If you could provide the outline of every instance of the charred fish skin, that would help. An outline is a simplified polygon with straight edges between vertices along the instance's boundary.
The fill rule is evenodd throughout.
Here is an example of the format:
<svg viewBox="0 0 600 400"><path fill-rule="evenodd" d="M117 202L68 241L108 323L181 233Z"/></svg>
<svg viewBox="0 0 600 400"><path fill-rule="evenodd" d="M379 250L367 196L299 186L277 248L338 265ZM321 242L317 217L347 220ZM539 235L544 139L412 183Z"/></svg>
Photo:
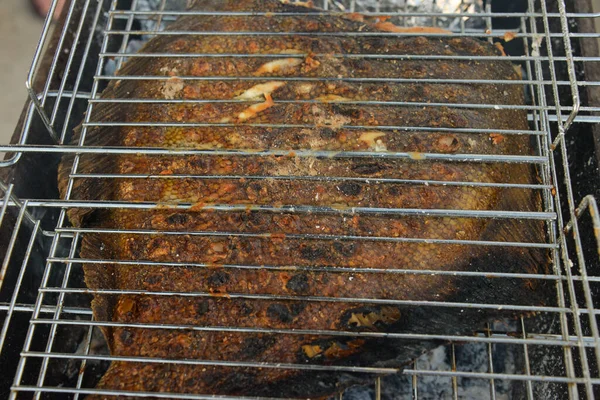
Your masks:
<svg viewBox="0 0 600 400"><path fill-rule="evenodd" d="M121 262L84 264L86 285L96 292L92 305L95 320L122 324L102 328L112 356L145 357L148 362L113 361L97 389L169 393L186 393L307 398L326 397L356 383L368 382L374 375L360 372L243 366L238 363L400 368L440 341L361 337L360 332L412 333L434 335L470 334L491 319L517 316L521 313L485 308L425 306L423 302L544 305L546 288L534 279L489 279L485 272L546 273L546 252L533 248L469 245L459 241L544 242L544 226L542 221L351 212L353 208L539 211L541 199L533 189L409 183L426 181L536 183L535 170L528 164L425 159L424 154L532 155L533 151L528 135L489 135L490 129L528 131L526 111L506 108L456 108L450 103L524 104L521 85L442 83L435 79L519 79L509 61L424 59L419 60L337 57L342 54L499 56L498 48L467 38L316 35L320 32L377 32L367 24L333 15L276 16L269 12L314 11L271 0L215 1L197 0L191 8L204 11L265 11L259 15L190 15L181 17L168 28L173 31L291 32L287 35L163 35L149 41L141 53L239 53L258 57L131 57L102 94L103 99L162 99L159 103L96 103L90 121L200 124L205 126L97 126L88 128L85 145L197 149L195 155L80 155L78 173L154 176L74 180L70 199L157 203L160 207L148 209L68 210L73 226L138 232L84 234L80 254L83 259L117 260ZM403 158L338 157L342 151L408 154ZM475 277L397 272L404 270L475 271L483 273ZM74 158L64 156L58 185L64 196ZM328 207L328 212L300 212L283 206ZM450 244L405 241L397 238L451 240ZM127 80L128 75L164 76L162 80ZM177 363L181 359L207 361L197 365ZM147 294L106 294L113 289ZM214 209L214 205L239 206L240 210ZM189 210L170 207L178 203L194 204ZM219 330L198 330L191 327L223 327ZM342 336L313 332L348 332ZM267 332L271 329L291 331L286 334ZM224 77L215 81L189 78ZM396 131L389 126L414 127ZM259 54L282 54L269 59ZM375 83L359 78L381 78ZM427 102L449 105L427 107ZM266 148L274 154L257 154ZM394 102L395 106L372 102ZM167 328L182 325L191 329Z"/></svg>

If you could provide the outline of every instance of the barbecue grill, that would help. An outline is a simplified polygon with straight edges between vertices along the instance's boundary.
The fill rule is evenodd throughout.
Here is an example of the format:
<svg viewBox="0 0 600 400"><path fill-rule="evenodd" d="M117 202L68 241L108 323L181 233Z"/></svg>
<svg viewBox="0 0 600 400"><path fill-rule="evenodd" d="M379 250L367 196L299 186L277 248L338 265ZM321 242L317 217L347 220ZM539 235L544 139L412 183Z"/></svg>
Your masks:
<svg viewBox="0 0 600 400"><path fill-rule="evenodd" d="M403 371L384 367L364 370L373 374L373 385L349 388L340 398L352 399L515 398L594 398L600 391L600 337L596 307L600 278L600 215L594 196L598 190L598 123L600 79L598 40L594 25L597 15L586 0L567 2L563 0L521 0L507 1L455 0L317 0L314 5L330 12L358 12L371 16L390 16L393 23L403 26L435 26L450 30L453 37L474 37L503 44L510 59L523 76L521 80L508 82L526 88L527 106L484 104L398 104L394 106L527 109L530 131L490 130L492 134L534 136L537 154L530 156L424 154L425 158L475 162L522 163L537 165L541 182L526 186L541 192L544 205L540 212L353 208L352 213L395 213L410 216L426 215L465 218L537 219L545 221L547 238L541 243L444 240L437 238L386 238L390 240L448 245L530 247L549 250L553 270L548 276L502 272L450 272L403 269L402 274L445 274L492 279L532 279L552 283L554 297L547 306L487 303L406 302L411 306L510 310L529 315L518 320L497 320L469 336L437 335L424 331L417 334L385 334L394 339L437 341L439 347L419 358ZM59 197L56 185L57 164L63 154L108 153L198 154L197 150L110 148L70 144L72 130L83 121L84 128L120 122L91 120L91 112L108 82L117 79L141 79L137 76L115 77L115 72L128 58L149 56L135 52L152 36L171 34L163 29L180 16L186 14L186 0L71 0L56 23L52 23L55 3L46 22L27 82L29 97L11 143L0 145L6 157L0 163L0 316L3 321L0 333L0 394L14 398L82 398L89 394L144 396L149 394L102 391L94 387L112 359L98 327L117 323L92 320L91 297L83 283L82 261L77 252L85 230L71 227L66 219L66 208L139 208L156 206L121 202L87 202ZM478 189L492 184L482 182L405 181L417 185L456 185ZM229 364L261 368L315 368L309 365L270 365L240 361ZM505 80L485 80L474 77L452 83L507 84ZM437 132L440 128L393 126L389 130ZM171 398L206 399L219 395L169 394ZM180 360L182 364L213 365L219 362L208 360ZM279 330L280 335L310 334L315 332ZM71 181L84 177L73 167ZM192 327L199 330L226 329L217 327ZM422 78L435 84L450 81ZM193 32L204 35L216 35L220 32ZM173 326L169 329L191 329L185 326ZM227 327L233 331L254 328ZM411 35L415 33L385 33L391 35ZM277 212L278 205L264 206ZM354 332L357 337L374 333ZM368 303L379 299L356 299ZM429 56L410 56L414 59L425 59ZM339 367L340 374L352 370ZM411 154L395 154L406 159Z"/></svg>

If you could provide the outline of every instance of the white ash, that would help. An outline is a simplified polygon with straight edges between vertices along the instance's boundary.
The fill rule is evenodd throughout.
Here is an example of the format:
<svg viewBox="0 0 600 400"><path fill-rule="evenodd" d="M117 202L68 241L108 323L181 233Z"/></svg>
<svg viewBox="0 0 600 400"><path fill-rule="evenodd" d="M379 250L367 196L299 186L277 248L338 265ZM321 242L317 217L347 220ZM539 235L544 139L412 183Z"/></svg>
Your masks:
<svg viewBox="0 0 600 400"><path fill-rule="evenodd" d="M457 370L472 372L489 372L488 346L484 343L468 343L455 346ZM454 398L452 379L450 377L421 375L417 377L417 389L418 399L427 400L450 400ZM403 374L384 376L381 383L382 399L387 400L410 400L414 398L414 389L411 375ZM451 345L444 345L439 347L420 357L410 368L415 367L419 370L438 371L452 371ZM457 377L457 398L462 399L476 399L485 400L492 399L491 381L486 379L476 379ZM516 346L494 345L492 349L494 372L513 374L521 372L516 367ZM352 387L343 394L343 400L371 400L375 398L375 392L374 385ZM513 385L511 381L497 380L493 383L496 400L508 400L513 398Z"/></svg>
<svg viewBox="0 0 600 400"><path fill-rule="evenodd" d="M319 7L337 11L359 12L404 13L461 13L470 14L479 13L484 11L483 0L354 0L313 0L314 4ZM411 26L436 26L453 30L459 30L461 26L459 17L440 17L412 16L406 17L396 16L390 20L398 25ZM485 21L481 18L472 18L464 16L464 20L465 28L479 29L485 27Z"/></svg>

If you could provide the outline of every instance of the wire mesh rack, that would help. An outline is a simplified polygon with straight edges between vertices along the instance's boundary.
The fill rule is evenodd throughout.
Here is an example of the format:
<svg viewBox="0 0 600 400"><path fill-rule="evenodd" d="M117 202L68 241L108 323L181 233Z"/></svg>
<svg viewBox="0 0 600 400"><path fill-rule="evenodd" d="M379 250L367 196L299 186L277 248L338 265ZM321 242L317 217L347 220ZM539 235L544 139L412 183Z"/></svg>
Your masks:
<svg viewBox="0 0 600 400"><path fill-rule="evenodd" d="M220 16L214 11L186 11L186 0L72 0L65 9L60 25L53 23L54 3L44 28L27 82L30 98L12 143L0 145L0 152L6 152L0 189L0 254L4 254L0 272L0 360L8 383L3 388L11 398L78 398L91 394L107 396L161 397L157 394L96 388L96 383L111 361L174 363L203 367L217 366L299 370L320 368L345 373L363 373L372 376L373 385L354 387L339 396L350 398L595 398L600 386L600 337L597 321L598 269L600 218L594 196L579 196L573 189L573 166L569 164L569 141L578 141L573 132L598 122L599 105L585 103L586 91L600 86L600 82L586 79L581 72L600 58L576 53L581 41L598 41L600 34L577 30L580 21L598 18L597 14L572 12L562 0L514 2L516 8L496 9L493 2L454 0L326 0L313 2L326 13L361 13L366 18L384 18L399 26L436 26L450 32L419 32L424 37L476 38L505 44L506 56L344 54L345 58L427 61L512 61L522 76L519 80L470 78L461 79L419 78L418 84L518 85L526 88L526 105L453 102L385 102L386 106L403 107L511 110L527 111L530 129L480 129L393 125L376 127L381 130L531 136L537 147L534 155L504 155L394 152L383 150L358 151L294 150L294 157L391 159L535 165L541 182L440 181L435 179L378 178L375 184L466 187L478 190L494 187L539 191L544 207L537 211L520 209L494 210L355 207L346 210L310 205L254 204L260 211L290 213L368 215L469 219L543 220L547 236L543 242L509 241L500 242L439 237L367 237L345 234L298 234L298 239L347 241L376 240L380 242L547 250L552 263L548 274L524 274L498 270L460 271L397 269L390 273L487 279L530 279L552 285L552 298L545 306L503 302L461 302L305 296L302 301L351 302L430 308L512 311L525 318L491 320L471 334L441 334L426 331L394 333L265 328L248 326L206 326L143 324L146 329L184 330L302 335L322 334L432 342L437 345L405 368L272 363L199 359L178 360L110 355L99 328L128 326L122 322L95 320L90 306L91 294L103 293L83 286L83 264L153 265L153 261L85 259L79 256L81 241L89 233L223 237L258 237L270 234L220 231L166 232L143 228L131 230L71 227L67 217L67 209L153 210L158 202L84 200L70 196L75 181L83 179L164 179L162 174L87 173L79 171L75 161L65 198L58 195L55 182L58 161L66 154L78 158L92 154L170 156L248 156L248 150L114 146L95 146L85 142L85 132L102 126L232 128L235 123L159 122L140 123L95 119L94 109L108 103L119 105L165 103L161 100L133 98L108 99L99 96L110 81L170 79L165 76L115 75L127 59L158 56L138 51L151 37L193 35L278 36L289 32L184 31L164 30L181 16ZM324 183L369 183L369 178L316 176L251 176L204 174L195 179L289 180L295 178ZM216 58L251 57L233 52L214 54L160 53L160 57ZM228 293L228 298L298 300L295 296L250 293ZM415 32L336 32L350 37L414 36ZM288 266L244 264L222 265L229 270L285 270ZM248 205L217 204L203 207L216 212L248 211ZM171 104L229 104L231 100L168 99ZM366 83L387 82L410 84L414 79L372 77L354 79ZM289 150L253 149L252 157L289 155ZM168 398L213 398L221 394L168 393ZM335 273L333 267L301 264L294 268ZM211 298L211 292L164 292L171 295ZM79 143L71 143L73 129L82 122L83 135ZM186 77L187 80L224 81L224 76ZM354 272L390 274L385 269L354 268ZM195 207L193 202L168 205L181 211ZM230 81L261 81L255 76L233 76ZM296 31L295 35L326 36L330 33ZM354 106L370 106L374 101L345 101ZM141 295L143 291L111 290L105 292ZM255 10L235 12L239 16L262 15ZM248 124L257 128L274 128L273 124ZM194 268L211 268L210 264L195 263ZM266 61L282 55L264 54ZM173 176L169 178L190 179L189 175Z"/></svg>

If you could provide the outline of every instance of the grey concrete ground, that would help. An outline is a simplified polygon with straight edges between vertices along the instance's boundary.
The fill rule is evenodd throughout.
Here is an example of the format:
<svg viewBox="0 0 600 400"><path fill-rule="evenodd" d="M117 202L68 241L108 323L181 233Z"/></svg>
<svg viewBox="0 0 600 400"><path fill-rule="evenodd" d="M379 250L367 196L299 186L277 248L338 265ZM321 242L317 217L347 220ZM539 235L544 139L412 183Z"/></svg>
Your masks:
<svg viewBox="0 0 600 400"><path fill-rule="evenodd" d="M25 84L26 75L41 32L43 21L32 10L29 0L0 0L0 143L7 143L15 126L27 95Z"/></svg>

